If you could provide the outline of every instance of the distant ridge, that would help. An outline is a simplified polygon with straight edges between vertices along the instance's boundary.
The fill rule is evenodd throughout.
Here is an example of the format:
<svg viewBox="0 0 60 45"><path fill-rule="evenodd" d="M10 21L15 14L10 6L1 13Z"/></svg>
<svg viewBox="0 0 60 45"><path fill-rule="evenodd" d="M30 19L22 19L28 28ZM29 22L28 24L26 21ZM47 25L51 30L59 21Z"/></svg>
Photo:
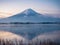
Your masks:
<svg viewBox="0 0 60 45"><path fill-rule="evenodd" d="M27 9L22 12L10 17L6 18L0 19L0 23L4 23L2 22L6 23L15 22L30 22L34 23L45 22L60 22L60 18L56 18L47 16L42 15L44 14L39 14L39 13L30 8L28 9Z"/></svg>

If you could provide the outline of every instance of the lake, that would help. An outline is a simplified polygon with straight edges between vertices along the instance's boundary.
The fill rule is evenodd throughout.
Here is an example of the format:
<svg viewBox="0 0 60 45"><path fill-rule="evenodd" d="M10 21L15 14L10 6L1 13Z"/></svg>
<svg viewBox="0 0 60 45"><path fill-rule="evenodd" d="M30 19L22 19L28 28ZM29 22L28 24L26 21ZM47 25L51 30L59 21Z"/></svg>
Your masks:
<svg viewBox="0 0 60 45"><path fill-rule="evenodd" d="M54 31L59 31L60 29L60 24L0 24L0 30L4 31L8 31L16 34L21 35L26 38L31 39L41 34Z"/></svg>

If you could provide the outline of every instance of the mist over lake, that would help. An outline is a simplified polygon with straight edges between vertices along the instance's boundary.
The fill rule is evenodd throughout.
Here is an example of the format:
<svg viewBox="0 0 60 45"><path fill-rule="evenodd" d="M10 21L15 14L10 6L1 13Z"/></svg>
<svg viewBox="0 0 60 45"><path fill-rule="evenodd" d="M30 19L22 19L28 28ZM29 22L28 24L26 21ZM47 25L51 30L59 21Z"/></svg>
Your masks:
<svg viewBox="0 0 60 45"><path fill-rule="evenodd" d="M22 36L29 39L33 39L35 37L44 33L56 31L59 31L60 29L60 24L0 24L0 30L4 31L8 31Z"/></svg>

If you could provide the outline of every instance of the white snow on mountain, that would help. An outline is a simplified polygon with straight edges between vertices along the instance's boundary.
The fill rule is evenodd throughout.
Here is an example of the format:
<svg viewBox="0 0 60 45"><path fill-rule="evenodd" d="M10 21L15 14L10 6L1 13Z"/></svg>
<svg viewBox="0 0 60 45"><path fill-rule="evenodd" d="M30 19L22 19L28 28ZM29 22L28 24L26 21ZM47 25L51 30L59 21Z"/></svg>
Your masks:
<svg viewBox="0 0 60 45"><path fill-rule="evenodd" d="M23 13L27 15L34 14L32 15L36 14L34 15L38 14L38 13L31 9L27 9L22 12Z"/></svg>

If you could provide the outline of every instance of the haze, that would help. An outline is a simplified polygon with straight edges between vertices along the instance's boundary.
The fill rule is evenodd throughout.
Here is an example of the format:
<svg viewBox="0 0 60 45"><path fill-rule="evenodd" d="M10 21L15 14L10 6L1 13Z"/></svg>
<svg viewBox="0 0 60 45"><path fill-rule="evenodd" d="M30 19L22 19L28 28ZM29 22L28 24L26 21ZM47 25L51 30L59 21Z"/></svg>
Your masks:
<svg viewBox="0 0 60 45"><path fill-rule="evenodd" d="M60 6L59 5L60 4L60 0L0 0L0 18L4 18L4 17L12 16L12 15L22 12L24 10L29 8L31 8L38 12L38 13L41 13L44 14L44 13L47 13L47 14L59 14L59 15L56 15L56 16L58 16L58 17L60 16L60 13L59 12L60 12ZM52 15L55 16L55 15Z"/></svg>

